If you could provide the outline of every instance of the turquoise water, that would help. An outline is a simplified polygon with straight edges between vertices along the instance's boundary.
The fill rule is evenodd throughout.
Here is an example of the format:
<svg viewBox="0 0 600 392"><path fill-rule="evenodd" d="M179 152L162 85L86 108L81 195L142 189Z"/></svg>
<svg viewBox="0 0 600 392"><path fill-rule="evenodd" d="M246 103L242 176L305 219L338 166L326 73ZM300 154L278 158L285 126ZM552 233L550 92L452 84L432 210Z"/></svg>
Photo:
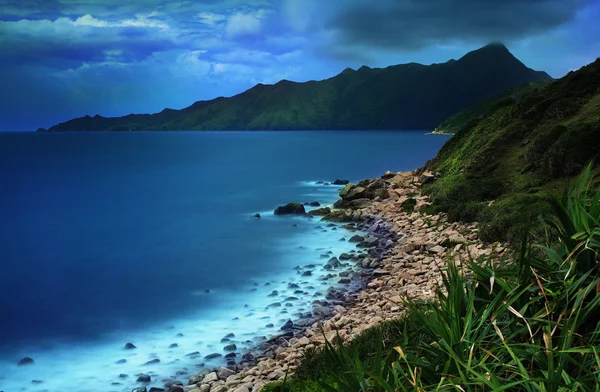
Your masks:
<svg viewBox="0 0 600 392"><path fill-rule="evenodd" d="M343 240L344 230L316 229L318 223L302 218L272 216L273 208L291 201L332 204L340 187L315 183L340 178L353 181L381 175L385 170L413 170L435 155L447 136L425 136L423 132L325 131L317 132L222 132L50 134L0 133L0 268L0 390L53 391L130 391L139 372L154 372L153 380L172 377L185 366L192 375L205 360L184 355L199 350L201 354L224 353L220 339L229 332L235 332L240 354L256 336L274 334L288 318L294 319L310 309L310 302L327 288L317 277L301 277L293 267L322 262L320 255L328 251L337 254L354 248ZM288 283L299 283L306 293L288 308L266 307L276 300L267 295L277 289L281 296L289 294ZM37 363L27 367L16 367L18 359L30 355ZM125 352L122 346L132 340L138 349ZM155 357L161 359L159 364L142 365ZM258 221L250 217L258 211L264 217ZM123 372L130 376L125 380L117 378ZM127 359L126 364L114 364L121 359Z"/></svg>

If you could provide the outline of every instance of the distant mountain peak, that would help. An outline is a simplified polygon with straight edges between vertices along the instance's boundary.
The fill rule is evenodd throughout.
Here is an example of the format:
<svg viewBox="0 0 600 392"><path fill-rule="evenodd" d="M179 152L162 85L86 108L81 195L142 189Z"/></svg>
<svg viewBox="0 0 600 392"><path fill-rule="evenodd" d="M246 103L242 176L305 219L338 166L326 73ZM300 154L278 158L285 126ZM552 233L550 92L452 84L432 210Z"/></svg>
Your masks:
<svg viewBox="0 0 600 392"><path fill-rule="evenodd" d="M489 43L480 49L488 48L493 49L493 48L500 49L508 50L508 49L504 43L500 42L491 42Z"/></svg>
<svg viewBox="0 0 600 392"><path fill-rule="evenodd" d="M259 83L244 92L231 97L196 102L190 106L181 110L164 111L158 114L110 118L86 117L65 122L52 127L49 131L124 130L155 130L287 129L431 129L451 115L479 101L490 97L508 88L533 81L551 79L544 73L531 70L513 56L502 43L493 43L467 54L457 61L430 65L414 63L377 68L362 66L355 70L347 68L336 76L320 81L295 82L286 80L267 85Z"/></svg>

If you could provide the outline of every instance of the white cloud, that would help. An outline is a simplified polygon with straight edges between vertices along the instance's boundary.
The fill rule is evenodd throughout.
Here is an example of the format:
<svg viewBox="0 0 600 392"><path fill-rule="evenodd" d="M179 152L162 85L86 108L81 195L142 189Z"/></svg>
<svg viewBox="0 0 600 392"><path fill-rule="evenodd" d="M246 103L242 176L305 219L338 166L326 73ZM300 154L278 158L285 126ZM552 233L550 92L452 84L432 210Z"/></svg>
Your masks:
<svg viewBox="0 0 600 392"><path fill-rule="evenodd" d="M96 19L91 14L87 14L76 19L73 23L76 27L77 26L108 27L118 28L123 27L153 28L157 28L165 30L169 29L169 25L163 22L142 16L139 16L135 19L127 19L116 22L110 22L103 20Z"/></svg>
<svg viewBox="0 0 600 392"><path fill-rule="evenodd" d="M219 24L223 22L227 19L225 15L216 13L208 12L202 12L196 15L196 17L203 23L209 25L215 25Z"/></svg>
<svg viewBox="0 0 600 392"><path fill-rule="evenodd" d="M86 14L76 19L73 23L74 25L79 26L83 26L104 27L108 27L108 22L100 20L95 18L89 14Z"/></svg>
<svg viewBox="0 0 600 392"><path fill-rule="evenodd" d="M247 35L255 35L261 32L262 26L262 22L267 16L269 12L265 10L258 10L258 11L246 13L240 12L235 13L229 16L225 29L226 34L230 37L233 37Z"/></svg>

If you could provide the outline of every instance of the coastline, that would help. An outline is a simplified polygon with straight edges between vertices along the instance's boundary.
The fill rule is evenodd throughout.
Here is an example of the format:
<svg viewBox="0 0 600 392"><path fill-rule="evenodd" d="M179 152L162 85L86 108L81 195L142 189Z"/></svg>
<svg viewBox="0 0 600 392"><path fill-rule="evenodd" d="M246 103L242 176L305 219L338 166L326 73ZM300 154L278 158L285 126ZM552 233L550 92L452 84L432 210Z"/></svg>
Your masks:
<svg viewBox="0 0 600 392"><path fill-rule="evenodd" d="M368 250L366 256L337 257L360 265L360 288L347 292L329 289L326 298L329 312L323 311L323 302L313 301L313 317L301 321L258 347L254 354L243 356L246 361L230 367L203 371L189 378L188 386L171 386L169 392L258 392L268 383L282 380L293 373L303 357L303 352L333 340L337 333L346 342L369 328L402 315L402 303L405 298L427 300L432 298L443 270L447 253L454 254L458 264L470 256L475 258L493 253L503 257L508 250L501 244L483 244L478 238L477 224L449 223L446 214L429 215L422 211L431 202L421 193L420 186L435 179L432 173L413 172L387 172L379 178L360 181L358 185L348 184L340 193L341 197L330 214L322 218L322 222L332 221L352 225L356 229L367 233L371 237L358 244Z"/></svg>

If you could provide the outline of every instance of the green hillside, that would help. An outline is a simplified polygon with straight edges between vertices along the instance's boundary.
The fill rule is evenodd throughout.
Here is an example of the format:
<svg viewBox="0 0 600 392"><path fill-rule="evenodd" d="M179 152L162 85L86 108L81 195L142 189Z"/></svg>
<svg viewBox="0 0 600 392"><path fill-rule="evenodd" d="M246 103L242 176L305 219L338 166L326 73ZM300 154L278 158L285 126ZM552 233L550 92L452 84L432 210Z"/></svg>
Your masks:
<svg viewBox="0 0 600 392"><path fill-rule="evenodd" d="M382 69L363 66L357 70L347 69L328 80L299 83L283 80L273 85L259 84L244 92L230 98L221 97L208 101L200 101L182 110L166 109L160 113L149 115L131 115L116 118L94 117L86 116L53 126L49 131L113 131L158 130L217 130L360 129L432 129L442 121L458 111L510 88L535 81L552 79L545 73L529 69L509 52L503 45L493 44L467 54L460 59L427 66L414 63L392 66Z"/></svg>
<svg viewBox="0 0 600 392"><path fill-rule="evenodd" d="M490 114L499 107L512 103L516 101L526 94L551 82L551 80L541 80L510 88L491 98L484 100L453 115L444 121L435 129L433 133L440 134L453 134L465 126L471 121L476 121Z"/></svg>
<svg viewBox="0 0 600 392"><path fill-rule="evenodd" d="M464 125L443 147L436 158L427 164L428 168L441 174L441 178L427 188L437 209L448 211L453 220L476 220L482 222L482 234L487 240L502 239L513 239L523 228L536 222L535 218L544 207L543 198L549 192L561 189L568 178L580 172L587 162L597 158L600 151L600 59L593 63L556 81L532 90L518 100L504 100L483 118L476 118Z"/></svg>

